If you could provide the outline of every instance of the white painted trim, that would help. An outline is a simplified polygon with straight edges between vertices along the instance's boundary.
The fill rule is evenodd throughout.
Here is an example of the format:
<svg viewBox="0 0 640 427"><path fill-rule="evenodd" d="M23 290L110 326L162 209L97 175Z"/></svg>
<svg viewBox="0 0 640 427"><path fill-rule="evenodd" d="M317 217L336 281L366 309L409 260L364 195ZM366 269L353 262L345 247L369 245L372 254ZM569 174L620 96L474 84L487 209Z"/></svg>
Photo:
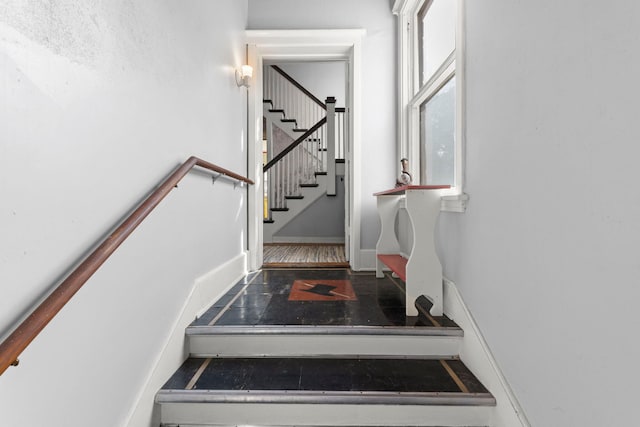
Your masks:
<svg viewBox="0 0 640 427"><path fill-rule="evenodd" d="M394 15L398 15L406 10L407 5L409 5L413 4L414 0L395 0L394 4L392 8L392 12Z"/></svg>
<svg viewBox="0 0 640 427"><path fill-rule="evenodd" d="M464 193L456 195L444 196L441 199L441 211L446 212L453 212L462 213L466 211L467 203L469 199L468 195Z"/></svg>
<svg viewBox="0 0 640 427"><path fill-rule="evenodd" d="M263 254L262 250L263 240L263 179L264 175L262 171L262 116L263 112L262 59L253 45L247 45L247 60L254 70L254 76L252 84L247 90L248 103L247 108L247 164L248 178L254 181L254 186L248 186L247 196L248 248L249 255L248 264L249 270L254 271L260 268L263 262Z"/></svg>
<svg viewBox="0 0 640 427"><path fill-rule="evenodd" d="M426 84L422 86L410 102L411 108L419 108L419 106L432 97L455 75L456 68L455 55L452 53Z"/></svg>
<svg viewBox="0 0 640 427"><path fill-rule="evenodd" d="M284 45L289 46L340 46L349 47L355 42L360 40L366 33L366 29L312 29L290 30L261 30L251 29L245 31L247 43L260 45L265 47L270 46Z"/></svg>
<svg viewBox="0 0 640 427"><path fill-rule="evenodd" d="M350 117L352 121L350 128L351 136L351 151L347 153L345 161L349 162L347 170L351 171L349 202L351 206L350 213L351 223L349 227L351 231L350 242L350 252L349 257L352 269L359 272L362 264L360 256L361 242L361 216L362 162L362 129L361 124L362 112L361 95L362 45L361 37L354 41L350 59L351 63L349 70L351 74L349 79L351 92L349 103Z"/></svg>
<svg viewBox="0 0 640 427"><path fill-rule="evenodd" d="M276 403L224 403L206 404L191 402L162 402L163 422L168 425L210 426L210 420L215 419L218 426L236 426L240 425L267 426L422 426L490 426L492 408L488 406L424 405L398 405L388 404L382 405L358 404Z"/></svg>
<svg viewBox="0 0 640 427"><path fill-rule="evenodd" d="M154 412L155 395L166 381L180 366L188 356L185 331L186 327L200 314L222 295L223 295L247 273L247 254L243 253L196 279L189 295L186 300L169 333L162 349L157 356L138 394L124 425L131 427L143 427L160 424L156 418L159 414Z"/></svg>
<svg viewBox="0 0 640 427"><path fill-rule="evenodd" d="M460 142L456 144L456 158L459 159L456 165L455 179L458 184L457 189L457 194L463 194L466 187L466 58L466 45L465 41L466 35L465 6L465 0L457 0L457 27L460 29L456 31L456 102L456 139Z"/></svg>
<svg viewBox="0 0 640 427"><path fill-rule="evenodd" d="M416 336L387 334L383 335L367 335L364 331L360 334L349 334L341 335L334 333L315 334L310 330L308 334L292 334L284 333L279 335L255 334L213 334L191 335L189 341L191 353L193 357L319 357L352 357L357 356L394 357L426 357L433 358L444 357L458 357L462 336Z"/></svg>
<svg viewBox="0 0 640 427"><path fill-rule="evenodd" d="M506 380L488 346L478 326L473 318L455 284L451 280L444 278L444 310L448 317L455 321L465 332L460 351L460 358L465 364L496 398L497 404L494 415L492 426L497 427L531 427L529 422L515 395Z"/></svg>
<svg viewBox="0 0 640 427"><path fill-rule="evenodd" d="M375 273L376 267L376 263L377 259L376 254L376 249L363 249L358 251L360 260L360 271L374 271ZM386 267L384 271L389 271Z"/></svg>
<svg viewBox="0 0 640 427"><path fill-rule="evenodd" d="M351 176L348 202L351 208L350 241L350 252L349 257L352 269L357 271L361 269L360 253L361 193L362 171L361 148L361 98L362 38L367 32L363 29L330 29L326 30L247 30L245 34L249 49L249 65L254 66L254 79L256 83L262 81L262 59L321 59L334 58L347 59L349 63L349 90L347 107L350 112L351 150L345 157L351 168ZM258 141L261 148L262 138L260 130L262 125L262 101L258 95L258 84L250 90L249 107L250 114L248 134ZM249 236L249 251L252 255L249 265L251 269L259 268L258 261L262 262L262 257L258 255L262 253L262 225L259 231L251 229ZM250 172L261 168L262 159L249 153L249 157L255 161L256 165L249 165ZM262 224L262 214L258 215L258 209L250 209L250 224L257 220ZM254 193L262 194L262 174L256 182ZM249 196L249 204L257 203L257 197Z"/></svg>
<svg viewBox="0 0 640 427"><path fill-rule="evenodd" d="M327 237L301 236L273 236L272 241L274 243L311 243L344 244L345 240L344 236Z"/></svg>

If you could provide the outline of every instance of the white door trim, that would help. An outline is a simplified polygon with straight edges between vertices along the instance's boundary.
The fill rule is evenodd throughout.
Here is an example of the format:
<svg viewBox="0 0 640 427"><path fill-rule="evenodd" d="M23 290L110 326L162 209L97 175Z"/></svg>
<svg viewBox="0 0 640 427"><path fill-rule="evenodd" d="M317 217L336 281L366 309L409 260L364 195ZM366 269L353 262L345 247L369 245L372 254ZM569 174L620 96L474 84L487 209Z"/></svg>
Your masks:
<svg viewBox="0 0 640 427"><path fill-rule="evenodd" d="M249 89L248 128L248 163L249 177L256 183L248 189L248 266L251 271L261 267L263 262L262 253L263 237L262 232L263 210L262 137L262 59L280 59L311 60L344 59L350 63L349 85L347 105L350 112L351 151L345 154L347 165L347 173L350 173L348 201L351 213L349 221L350 239L349 257L351 268L357 271L361 269L360 247L361 189L362 172L361 149L361 48L362 38L366 33L364 29L336 29L332 30L247 30L245 34L248 46L248 62L254 69L252 84Z"/></svg>

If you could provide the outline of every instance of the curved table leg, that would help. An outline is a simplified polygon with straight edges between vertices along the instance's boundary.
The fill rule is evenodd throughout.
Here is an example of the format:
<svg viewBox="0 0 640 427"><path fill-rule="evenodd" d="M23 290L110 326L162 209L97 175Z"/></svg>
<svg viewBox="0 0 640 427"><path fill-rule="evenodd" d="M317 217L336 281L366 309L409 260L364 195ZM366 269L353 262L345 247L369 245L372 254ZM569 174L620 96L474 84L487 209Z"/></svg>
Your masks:
<svg viewBox="0 0 640 427"><path fill-rule="evenodd" d="M424 294L433 304L429 314L440 317L443 313L443 296L442 267L435 248L435 226L440 210L441 196L439 191L406 191L406 208L413 230L413 246L406 270L406 311L407 315L417 315L418 313L414 303L417 297Z"/></svg>
<svg viewBox="0 0 640 427"><path fill-rule="evenodd" d="M401 196L390 195L388 196L377 196L377 209L380 217L381 225L380 235L376 247L376 254L392 254L399 253L400 247L395 231L395 219L399 207ZM376 277L380 278L384 277L383 272L383 268L384 264L376 257Z"/></svg>

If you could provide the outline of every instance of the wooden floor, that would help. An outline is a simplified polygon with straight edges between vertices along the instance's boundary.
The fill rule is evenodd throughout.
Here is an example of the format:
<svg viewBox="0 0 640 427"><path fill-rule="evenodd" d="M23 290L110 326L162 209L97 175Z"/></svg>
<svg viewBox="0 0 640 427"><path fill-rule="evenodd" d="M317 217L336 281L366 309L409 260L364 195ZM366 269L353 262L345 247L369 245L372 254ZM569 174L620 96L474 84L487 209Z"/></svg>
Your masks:
<svg viewBox="0 0 640 427"><path fill-rule="evenodd" d="M312 244L268 243L264 245L264 267L274 268L279 267L348 267L349 265L346 259L343 244Z"/></svg>

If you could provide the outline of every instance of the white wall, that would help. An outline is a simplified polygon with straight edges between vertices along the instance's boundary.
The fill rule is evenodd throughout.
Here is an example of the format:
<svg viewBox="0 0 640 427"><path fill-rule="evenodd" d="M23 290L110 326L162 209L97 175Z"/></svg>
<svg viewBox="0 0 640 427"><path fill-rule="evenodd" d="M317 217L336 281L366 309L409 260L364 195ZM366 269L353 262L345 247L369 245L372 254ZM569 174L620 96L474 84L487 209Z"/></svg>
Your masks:
<svg viewBox="0 0 640 427"><path fill-rule="evenodd" d="M362 42L362 158L353 160L362 162L363 174L361 196L362 200L361 249L371 249L375 247L379 231L379 221L375 205L374 192L393 187L395 182L396 160L395 156L396 122L395 20L391 12L391 6L387 0L330 0L319 2L292 0L249 0L249 29L342 29L365 28L367 33Z"/></svg>
<svg viewBox="0 0 640 427"><path fill-rule="evenodd" d="M346 103L346 77L347 70L345 61L311 61L307 62L278 62L277 65L320 100L324 103L327 97L332 96L336 98L336 107L345 107Z"/></svg>
<svg viewBox="0 0 640 427"><path fill-rule="evenodd" d="M467 29L467 191L471 197L466 214L442 213L440 239L445 272L460 288L492 350L533 425L549 427L584 426L620 426L637 424L636 362L639 358L637 303L640 299L640 263L638 259L640 196L637 189L640 131L637 125L640 65L640 3L626 1L586 2L576 0L531 2L490 0L465 2Z"/></svg>
<svg viewBox="0 0 640 427"><path fill-rule="evenodd" d="M286 241L297 242L305 239L309 242L323 242L322 238L331 238L331 241L344 241L345 229L345 203L344 180L344 176L336 176L336 196L330 196L323 195L314 202L282 228L273 235L281 241Z"/></svg>
<svg viewBox="0 0 640 427"><path fill-rule="evenodd" d="M0 3L0 264L0 336L6 336L18 319L99 239L174 168L193 154L243 174L246 170L246 93L235 85L233 68L243 63L247 2L234 0L194 0L187 2L149 0L111 2L62 0L46 3L34 0L11 0ZM214 187L208 174L194 171L176 189L73 299L23 354L19 368L10 368L0 379L0 424L10 426L118 426L124 423L196 279L244 251L246 222L245 191L220 180Z"/></svg>

